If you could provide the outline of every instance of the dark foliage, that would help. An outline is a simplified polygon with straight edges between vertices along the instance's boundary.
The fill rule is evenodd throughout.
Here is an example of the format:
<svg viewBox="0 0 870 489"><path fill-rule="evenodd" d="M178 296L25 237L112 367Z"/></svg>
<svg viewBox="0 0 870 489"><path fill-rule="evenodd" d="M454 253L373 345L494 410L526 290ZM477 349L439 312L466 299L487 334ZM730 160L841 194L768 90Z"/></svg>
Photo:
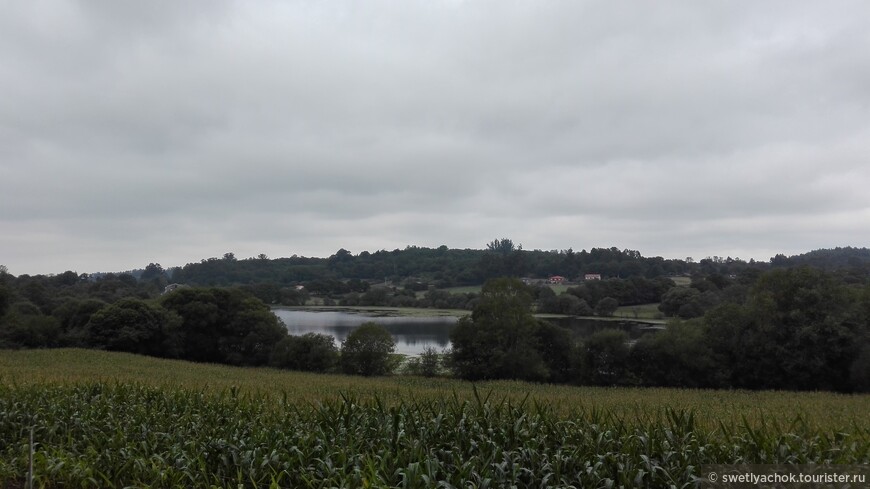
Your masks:
<svg viewBox="0 0 870 489"><path fill-rule="evenodd" d="M330 372L337 366L339 358L338 350L332 337L324 334L309 333L301 336L287 336L277 343L272 350L270 357L269 364L274 367L294 370L318 372Z"/></svg>
<svg viewBox="0 0 870 489"><path fill-rule="evenodd" d="M391 335L384 327L373 322L367 322L352 331L341 345L341 366L344 373L355 375L371 376L388 374L393 370L393 366L390 355L395 351L395 342Z"/></svg>
<svg viewBox="0 0 870 489"><path fill-rule="evenodd" d="M180 328L181 322L179 317L156 304L133 298L120 300L112 304L101 308L92 314L85 328L84 343L93 348L175 358L181 355L182 333Z"/></svg>
<svg viewBox="0 0 870 489"><path fill-rule="evenodd" d="M451 333L452 349L451 360L453 369L459 377L470 380L493 379L554 380L566 377L565 371L569 364L571 342L566 333L555 327L535 319L530 310L532 301L529 289L519 279L492 279L483 286L480 299L471 315L461 318ZM569 351L565 351L566 344Z"/></svg>
<svg viewBox="0 0 870 489"><path fill-rule="evenodd" d="M324 304L408 306L470 309L473 313L460 321L453 333L454 350L448 359L457 375L470 379L509 378L558 382L575 380L605 385L624 384L771 389L867 390L870 383L870 265L870 250L850 248L819 250L794 257L776 256L769 263L714 257L695 262L642 257L637 251L598 247L589 251L527 251L502 238L484 250L459 250L410 247L403 250L352 253L344 248L328 258L237 258L231 253L177 269L166 269L155 263L129 273L88 275L67 271L55 276L13 276L0 266L0 348L48 348L62 346L87 346L239 365L263 365L272 360L286 367L305 355L272 353L275 344L294 352L282 326L266 304L300 305L313 298ZM592 314L590 303L603 315L608 314L607 297L624 306L660 302L663 314L691 321L670 323L665 331L642 338L633 345L614 333L601 334L577 345L568 332L540 322L531 315L533 300L538 311L582 316ZM497 278L488 282L481 295L440 290L502 276L542 278L557 274L576 280L586 273L600 273L605 279L583 282L559 296L546 286L528 287L516 279ZM187 285L233 285L243 288L181 288L155 301L169 280ZM691 276L691 285L676 287L667 275Z"/></svg>
<svg viewBox="0 0 870 489"><path fill-rule="evenodd" d="M181 317L183 334L182 357L189 360L240 365L264 365L268 363L272 347L287 335L286 330L269 308L260 300L238 289L204 288L182 288L163 296L161 300L163 307Z"/></svg>

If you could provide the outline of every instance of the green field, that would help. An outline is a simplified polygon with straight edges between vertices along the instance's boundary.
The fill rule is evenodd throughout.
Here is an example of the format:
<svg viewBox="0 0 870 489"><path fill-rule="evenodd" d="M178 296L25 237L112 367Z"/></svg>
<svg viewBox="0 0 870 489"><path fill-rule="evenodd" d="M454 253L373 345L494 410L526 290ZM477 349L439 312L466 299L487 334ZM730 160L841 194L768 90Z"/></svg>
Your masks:
<svg viewBox="0 0 870 489"><path fill-rule="evenodd" d="M663 319L663 314L658 310L659 303L652 303L633 306L620 306L614 314L614 317L636 319Z"/></svg>
<svg viewBox="0 0 870 489"><path fill-rule="evenodd" d="M465 293L471 293L480 294L483 285L475 285L473 286L464 286L454 287L442 289L454 294ZM572 286L563 284L548 284L549 287L558 295L566 291Z"/></svg>
<svg viewBox="0 0 870 489"><path fill-rule="evenodd" d="M20 485L26 467L28 430L33 426L37 443L34 467L38 486L114 487L435 487L440 480L452 487L484 487L598 486L657 487L690 483L701 463L870 463L870 395L552 386L508 381L478 383L411 377L364 378L199 364L107 352L67 349L0 352L0 487Z"/></svg>
<svg viewBox="0 0 870 489"><path fill-rule="evenodd" d="M481 291L483 285L475 285L471 286L463 286L453 287L442 289L452 294L459 294L472 293L479 294Z"/></svg>
<svg viewBox="0 0 870 489"><path fill-rule="evenodd" d="M687 287L691 285L691 277L685 276L672 276L667 278L671 279L677 286L682 286Z"/></svg>

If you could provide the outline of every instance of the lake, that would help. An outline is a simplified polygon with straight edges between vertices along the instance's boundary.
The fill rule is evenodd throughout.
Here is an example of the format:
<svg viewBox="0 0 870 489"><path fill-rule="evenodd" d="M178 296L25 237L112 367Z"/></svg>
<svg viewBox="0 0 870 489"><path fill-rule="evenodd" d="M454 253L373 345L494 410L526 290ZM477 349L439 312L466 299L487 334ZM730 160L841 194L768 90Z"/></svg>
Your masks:
<svg viewBox="0 0 870 489"><path fill-rule="evenodd" d="M372 321L385 327L393 336L396 342L396 352L409 355L418 355L427 347L433 347L439 351L450 346L449 331L455 324L458 318L449 316L418 317L392 316L375 316L339 311L316 311L276 309L273 311L284 323L291 335L302 335L308 333L318 333L331 335L339 346L353 329L366 322Z"/></svg>
<svg viewBox="0 0 870 489"><path fill-rule="evenodd" d="M352 330L366 322L372 321L385 327L393 336L396 342L396 352L409 355L418 355L427 347L434 347L437 351L450 347L449 332L459 318L448 316L376 316L340 311L318 311L283 309L272 310L285 324L291 335L302 335L308 333L328 334L336 340L338 347ZM604 329L611 328L625 330L634 341L647 331L646 324L630 321L607 321L584 318L565 317L546 320L572 330L577 337L585 337Z"/></svg>

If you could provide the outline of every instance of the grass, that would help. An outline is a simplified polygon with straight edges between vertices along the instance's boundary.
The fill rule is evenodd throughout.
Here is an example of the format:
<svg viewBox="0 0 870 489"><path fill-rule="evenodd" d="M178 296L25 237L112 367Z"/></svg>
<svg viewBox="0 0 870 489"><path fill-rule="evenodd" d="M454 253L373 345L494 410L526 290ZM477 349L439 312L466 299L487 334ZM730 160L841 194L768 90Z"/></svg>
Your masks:
<svg viewBox="0 0 870 489"><path fill-rule="evenodd" d="M483 285L474 285L472 286L463 286L453 287L442 289L452 294L464 294L471 293L480 294Z"/></svg>
<svg viewBox="0 0 870 489"><path fill-rule="evenodd" d="M691 285L691 277L685 276L672 276L667 278L672 280L675 284L677 286L687 287Z"/></svg>
<svg viewBox="0 0 870 489"><path fill-rule="evenodd" d="M658 310L659 303L653 303L649 304L645 304L632 306L619 306L614 314L614 317L634 319L663 319L664 317L662 313Z"/></svg>
<svg viewBox="0 0 870 489"><path fill-rule="evenodd" d="M504 381L473 384L454 380L405 377L364 378L199 364L98 351L65 349L0 352L0 487L21 487L29 453L28 434L33 426L37 442L34 463L37 487L568 487L684 487L693 485L703 464L768 463L868 464L870 457L870 395L811 393L572 387Z"/></svg>
<svg viewBox="0 0 870 489"><path fill-rule="evenodd" d="M480 294L483 285L475 285L473 286L463 286L453 287L442 289L454 294L467 293L471 293ZM558 284L546 284L558 295L567 291L572 285Z"/></svg>
<svg viewBox="0 0 870 489"><path fill-rule="evenodd" d="M377 398L385 402L396 402L406 399L442 399L455 395L464 400L473 399L472 383L452 379L397 376L368 378L285 371L267 368L246 368L161 359L129 354L76 349L0 351L0 385L69 385L95 381L106 382L139 383L148 386L190 389L213 392L234 388L245 394L283 397L303 403L339 398L344 393L367 399ZM854 423L870 427L870 395L846 395L818 392L724 391L646 388L615 388L560 386L512 381L477 382L476 389L493 393L497 397L519 401L529 395L530 400L546 403L563 414L577 408L600 409L631 417L668 408L694 410L702 424L716 425L719 421L740 422L744 417L753 425L763 420L790 420L798 416L819 429L846 429Z"/></svg>

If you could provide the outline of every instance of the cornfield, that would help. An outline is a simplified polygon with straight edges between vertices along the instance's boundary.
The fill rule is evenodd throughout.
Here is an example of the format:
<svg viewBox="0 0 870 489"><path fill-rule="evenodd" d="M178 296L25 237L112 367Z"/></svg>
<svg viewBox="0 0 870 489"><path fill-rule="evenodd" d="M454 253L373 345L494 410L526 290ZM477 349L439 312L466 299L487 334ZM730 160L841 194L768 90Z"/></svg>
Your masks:
<svg viewBox="0 0 870 489"><path fill-rule="evenodd" d="M698 424L694 410L666 408L636 413L630 418L613 410L579 407L568 412L556 411L550 404L529 398L518 400L473 388L471 397L450 396L385 402L378 397L361 398L349 393L318 401L300 400L287 394L246 392L235 387L213 390L149 385L137 382L94 381L69 384L0 382L0 486L21 487L29 466L31 428L34 433L34 487L348 487L444 488L559 487L694 487L702 464L762 463L769 464L865 464L870 462L870 428L858 422L837 431L823 431L800 418L754 422L738 421Z"/></svg>

